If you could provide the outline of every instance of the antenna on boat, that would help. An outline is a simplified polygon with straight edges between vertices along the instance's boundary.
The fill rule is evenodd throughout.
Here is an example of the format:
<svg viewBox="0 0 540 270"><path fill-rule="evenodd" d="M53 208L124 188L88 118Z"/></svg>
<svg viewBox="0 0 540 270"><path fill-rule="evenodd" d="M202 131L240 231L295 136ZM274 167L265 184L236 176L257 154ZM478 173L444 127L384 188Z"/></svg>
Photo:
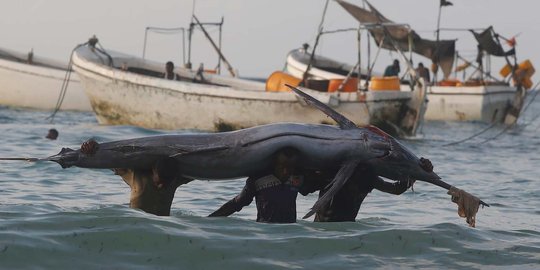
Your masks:
<svg viewBox="0 0 540 270"><path fill-rule="evenodd" d="M435 60L435 64L439 66L439 59L440 39L440 23L441 19L442 7L446 6L450 6L454 5L449 1L445 0L440 0L440 1L437 24L436 37L436 41ZM437 79L438 67L433 70L434 75L433 78L433 83L437 83Z"/></svg>
<svg viewBox="0 0 540 270"><path fill-rule="evenodd" d="M183 33L182 34L182 61L184 65L186 63L185 58L185 33L186 29L183 27L168 28L147 26L145 30L142 58L145 59L147 44L148 31L149 32L153 32L161 34L175 34L179 32Z"/></svg>
<svg viewBox="0 0 540 270"><path fill-rule="evenodd" d="M316 38L308 64L305 71L304 72L302 78L301 85L304 85L307 79L309 72L310 69L312 65L313 59L314 61L315 51L317 46L321 35L322 35L324 21L328 6L330 0L326 0L320 24L319 23L318 32Z"/></svg>
<svg viewBox="0 0 540 270"><path fill-rule="evenodd" d="M212 46L218 54L219 55L219 59L223 61L226 65L229 72L233 77L236 77L236 74L232 66L227 60L221 51L221 25L222 27L224 20L222 16L221 22L217 23L201 23L195 15L193 15L193 19L194 19L196 24L200 27L206 38L208 39ZM216 44L210 35L206 30L203 25L218 25L220 28L220 37L219 46L217 45ZM218 65L220 65L220 62L218 62Z"/></svg>

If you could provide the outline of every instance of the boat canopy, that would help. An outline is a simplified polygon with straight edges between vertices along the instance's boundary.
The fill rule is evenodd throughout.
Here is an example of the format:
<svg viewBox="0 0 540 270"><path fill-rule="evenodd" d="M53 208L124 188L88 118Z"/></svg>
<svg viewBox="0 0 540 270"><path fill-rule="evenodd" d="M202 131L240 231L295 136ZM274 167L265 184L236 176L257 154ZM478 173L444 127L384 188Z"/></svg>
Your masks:
<svg viewBox="0 0 540 270"><path fill-rule="evenodd" d="M369 11L365 9L341 0L336 0L342 7L361 23L365 25L382 25L385 27L378 27L370 28L369 31L377 44L383 48L395 51L394 44L396 44L400 50L405 51L409 50L409 42L412 42L412 51L428 58L440 66L445 78L451 74L455 55L455 40L446 40L434 41L421 38L416 32L403 25L392 25L394 22L383 16L379 11L366 1L370 9Z"/></svg>
<svg viewBox="0 0 540 270"><path fill-rule="evenodd" d="M491 55L496 56L506 56L515 55L515 47L505 52L501 45L497 38L496 39L497 35L494 31L492 25L479 34L473 30L469 30L473 34L479 45L479 48L484 51Z"/></svg>

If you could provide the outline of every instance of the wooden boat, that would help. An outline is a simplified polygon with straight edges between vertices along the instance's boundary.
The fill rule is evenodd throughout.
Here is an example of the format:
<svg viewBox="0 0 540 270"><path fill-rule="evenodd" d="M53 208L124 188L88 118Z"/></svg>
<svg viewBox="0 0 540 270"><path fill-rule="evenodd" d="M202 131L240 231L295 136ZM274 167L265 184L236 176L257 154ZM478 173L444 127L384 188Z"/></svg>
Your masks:
<svg viewBox="0 0 540 270"><path fill-rule="evenodd" d="M50 59L34 56L33 53L25 54L4 49L0 49L0 80L2 83L0 87L0 105L43 110L55 110L59 99L64 81L66 77L67 65ZM69 84L62 103L59 110L91 111L91 107L89 102L76 75L72 74Z"/></svg>
<svg viewBox="0 0 540 270"><path fill-rule="evenodd" d="M500 36L494 32L492 27L488 27L483 31L478 33L467 29L462 29L473 34L478 43L479 51L475 61L481 61L473 74L464 82L448 79L453 72L453 64L459 56L455 49L455 40L428 40L423 38L414 31L402 25L398 25L385 17L372 5L368 1L364 1L370 10L349 3L342 0L335 1L346 10L363 25L378 25L383 27L368 29L376 44L381 48L392 50L409 48L415 53L431 60L444 75L444 80L428 87L428 103L425 115L425 120L466 121L503 122L507 124L512 124L516 122L522 107L526 90L532 86L531 77L534 73L534 69L528 60L523 62L517 67L509 65L516 62L515 53L515 48L505 51L501 46ZM489 69L485 70L481 58L490 56L505 57L508 64L500 73L509 79L496 79L491 76ZM323 63L331 63L331 67L341 67L339 63L324 60ZM311 71L312 76L323 76L317 71ZM513 78L514 86L509 83ZM473 66L469 61L466 66ZM485 63L492 63L488 59Z"/></svg>
<svg viewBox="0 0 540 270"><path fill-rule="evenodd" d="M429 102L425 116L425 120L460 121L480 121L490 123L503 121L518 91L517 87L506 84L496 84L478 85L463 83L459 83L452 85L445 85L447 81L443 81L442 85L437 85L429 86L428 91L428 98Z"/></svg>
<svg viewBox="0 0 540 270"><path fill-rule="evenodd" d="M236 129L278 122L327 123L334 123L331 119L303 103L290 91L278 91L285 88L284 84L289 82L286 74L275 72L266 83L206 73L202 73L202 78L196 71L177 67L175 71L181 80L164 80L164 64L151 61L111 51L102 51L90 46L83 46L74 51L72 60L74 69L79 76L99 122L108 125L132 125L160 129L190 129L214 131ZM413 93L404 91L337 92L319 91L305 88L305 91L322 102L328 104L360 125L372 124L394 134L414 136L421 120L421 114L417 112L419 104L423 104L425 88Z"/></svg>
<svg viewBox="0 0 540 270"><path fill-rule="evenodd" d="M454 74L461 73L471 66L475 69L468 78L463 81L452 79L445 79L432 85L428 90L430 103L426 115L426 119L437 120L480 121L491 123L500 122L511 124L516 122L519 116L527 90L532 87L531 77L536 72L531 62L527 60L515 65L509 65L517 62L514 48L506 51L502 48L499 36L491 26L479 33L471 31L482 50L478 52L476 59L476 66L456 53L455 58L465 62L456 68ZM485 70L483 58L487 58L486 64L491 64L491 56L504 57L507 63L500 71L501 79L495 78L489 71L491 67Z"/></svg>

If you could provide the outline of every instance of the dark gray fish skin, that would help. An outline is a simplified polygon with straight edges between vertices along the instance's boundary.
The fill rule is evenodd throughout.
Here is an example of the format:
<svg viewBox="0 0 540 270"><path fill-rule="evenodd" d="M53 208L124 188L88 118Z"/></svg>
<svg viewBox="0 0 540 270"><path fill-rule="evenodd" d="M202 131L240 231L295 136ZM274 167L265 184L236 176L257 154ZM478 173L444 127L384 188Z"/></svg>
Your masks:
<svg viewBox="0 0 540 270"><path fill-rule="evenodd" d="M301 167L321 170L338 168L346 161L351 159L365 161L375 158L379 158L389 153L391 148L389 141L369 129L361 128L345 130L329 125L312 125L287 123L260 126L231 132L169 135L157 136L103 143L99 144L98 151L93 155L86 155L77 150L69 149L46 159L59 163L63 168L74 166L88 168L150 168L159 158L172 157L177 160L179 169L183 176L196 179L210 179L215 180L245 177L259 173L271 167L273 154L279 150L288 147L296 148L300 153Z"/></svg>
<svg viewBox="0 0 540 270"><path fill-rule="evenodd" d="M391 142L391 149L388 155L378 158L372 159L367 162L369 164L374 168L377 175L390 179L398 181L417 180L433 183L435 181L441 179L436 173L424 170L420 165L421 163L419 158L415 155L406 147L395 139L388 135L390 144Z"/></svg>

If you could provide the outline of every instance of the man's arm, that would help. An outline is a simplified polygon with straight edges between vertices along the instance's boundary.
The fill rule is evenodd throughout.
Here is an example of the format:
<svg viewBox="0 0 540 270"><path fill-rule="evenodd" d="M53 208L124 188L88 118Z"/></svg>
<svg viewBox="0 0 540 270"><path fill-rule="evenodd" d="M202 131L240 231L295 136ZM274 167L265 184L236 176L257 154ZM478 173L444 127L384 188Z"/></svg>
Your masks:
<svg viewBox="0 0 540 270"><path fill-rule="evenodd" d="M176 177L172 184L175 187L173 188L177 188L181 186L182 185L187 184L194 180L194 179L184 177L180 176L179 176L177 177Z"/></svg>
<svg viewBox="0 0 540 270"><path fill-rule="evenodd" d="M248 205L252 202L255 195L255 191L253 183L256 179L252 178L248 178L246 181L246 184L240 194L220 207L220 208L209 215L209 217L223 217L228 216L236 212L240 211L243 207Z"/></svg>
<svg viewBox="0 0 540 270"><path fill-rule="evenodd" d="M299 191L299 193L303 195L303 196L307 196L309 194L320 190L325 188L330 182L332 179L332 175L326 174L322 172L314 171L310 171L308 172L304 172L304 177L303 184Z"/></svg>
<svg viewBox="0 0 540 270"><path fill-rule="evenodd" d="M378 177L377 176L375 181L374 179L373 187L378 190L384 192L396 195L399 195L403 193L411 186L412 186L412 182L407 181L389 182L384 181L382 178Z"/></svg>
<svg viewBox="0 0 540 270"><path fill-rule="evenodd" d="M116 168L111 170L116 174L114 175L119 175L126 183L127 184L131 187L133 186L133 170L122 168Z"/></svg>

